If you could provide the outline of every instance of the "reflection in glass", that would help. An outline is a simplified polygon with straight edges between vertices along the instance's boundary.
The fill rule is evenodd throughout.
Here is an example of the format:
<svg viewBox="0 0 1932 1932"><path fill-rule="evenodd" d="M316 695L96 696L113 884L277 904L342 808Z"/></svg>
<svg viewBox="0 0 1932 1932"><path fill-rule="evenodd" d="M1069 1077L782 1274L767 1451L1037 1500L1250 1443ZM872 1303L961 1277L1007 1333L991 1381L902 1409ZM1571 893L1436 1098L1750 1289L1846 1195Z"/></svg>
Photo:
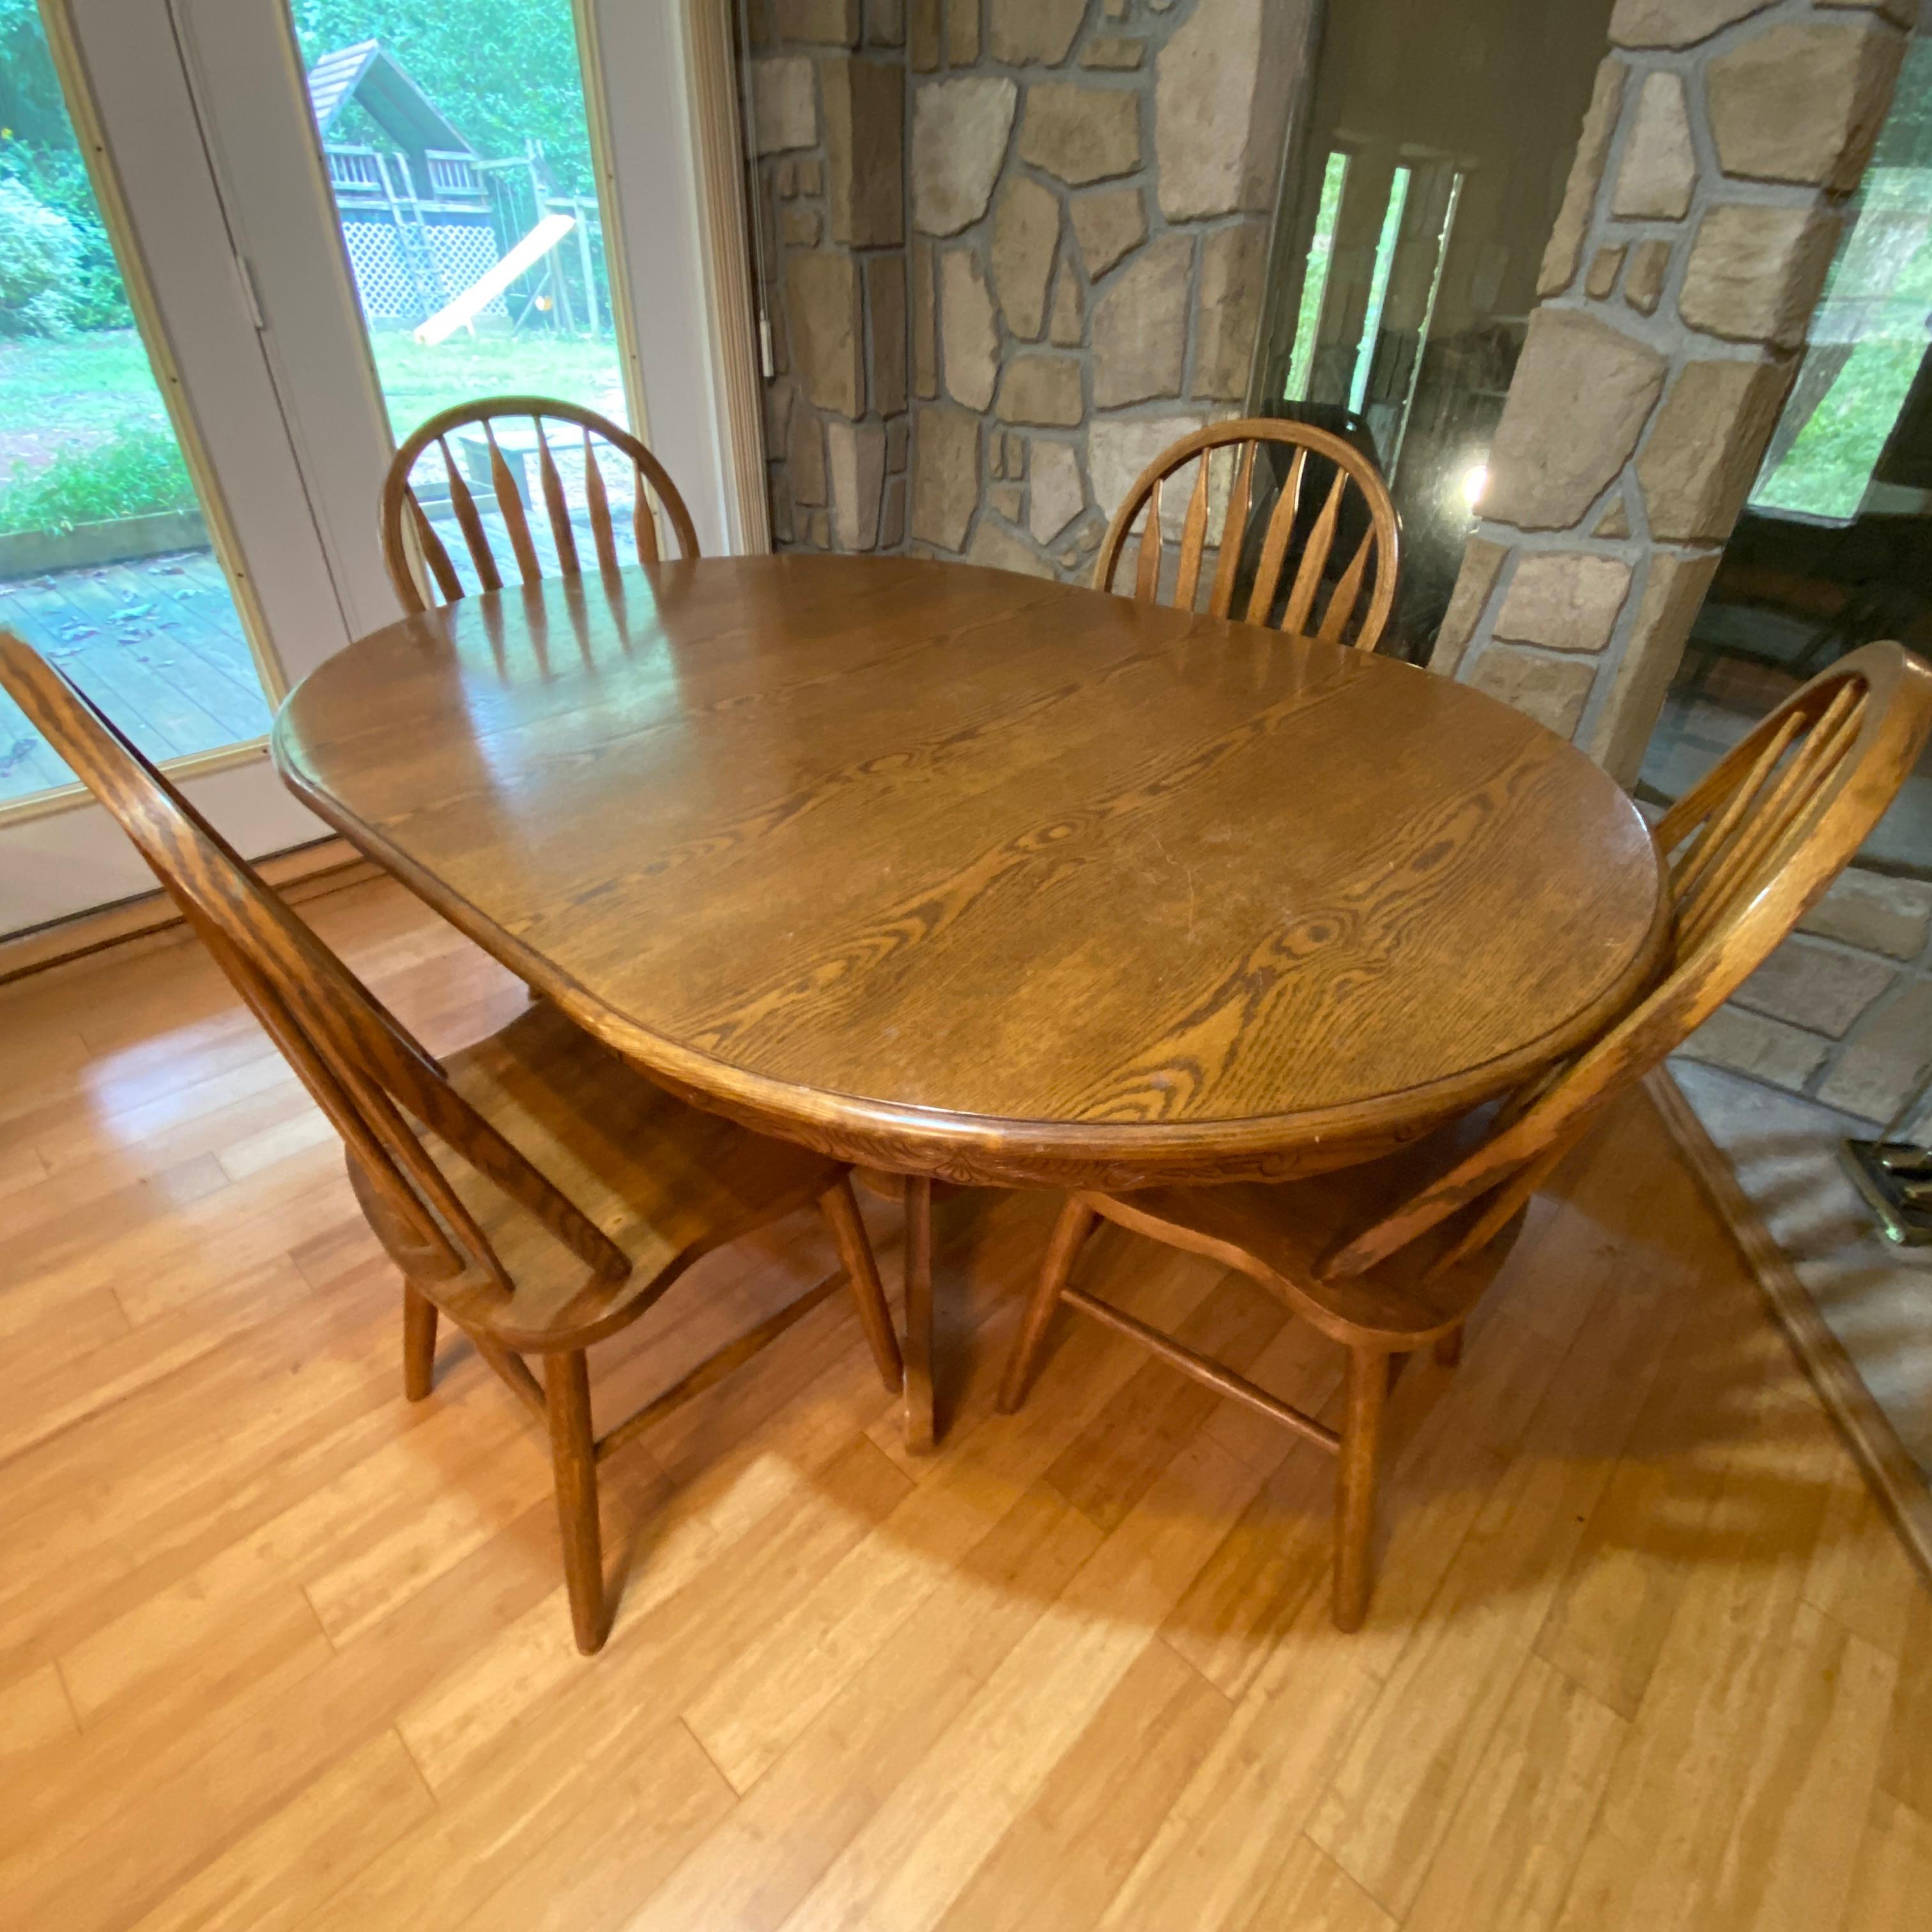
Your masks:
<svg viewBox="0 0 1932 1932"><path fill-rule="evenodd" d="M1274 252L1258 406L1340 433L1372 456L1389 482L1404 524L1403 583L1392 648L1425 657L1454 586L1490 442L1537 296L1536 279L1606 36L1612 1L1462 0L1444 8L1362 0L1325 8L1305 131L1291 158Z"/></svg>
<svg viewBox="0 0 1932 1932"><path fill-rule="evenodd" d="M1346 179L1348 157L1338 150L1330 153L1324 164L1318 214L1306 258L1292 356L1282 392L1291 400L1305 398L1326 290L1337 218Z"/></svg>

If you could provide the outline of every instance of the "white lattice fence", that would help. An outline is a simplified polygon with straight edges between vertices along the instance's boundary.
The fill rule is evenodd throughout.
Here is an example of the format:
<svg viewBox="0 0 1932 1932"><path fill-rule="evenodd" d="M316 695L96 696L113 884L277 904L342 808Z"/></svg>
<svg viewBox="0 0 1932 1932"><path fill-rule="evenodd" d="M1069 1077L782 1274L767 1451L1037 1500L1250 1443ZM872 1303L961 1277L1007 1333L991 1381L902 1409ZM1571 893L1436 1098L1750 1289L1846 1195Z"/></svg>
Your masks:
<svg viewBox="0 0 1932 1932"><path fill-rule="evenodd" d="M343 222L344 238L364 313L370 320L416 321L472 284L495 263L499 256L492 230L484 223L428 223L424 226L433 269L428 308L409 272L398 228L387 220L353 219ZM506 311L500 296L486 305L482 314L500 315Z"/></svg>

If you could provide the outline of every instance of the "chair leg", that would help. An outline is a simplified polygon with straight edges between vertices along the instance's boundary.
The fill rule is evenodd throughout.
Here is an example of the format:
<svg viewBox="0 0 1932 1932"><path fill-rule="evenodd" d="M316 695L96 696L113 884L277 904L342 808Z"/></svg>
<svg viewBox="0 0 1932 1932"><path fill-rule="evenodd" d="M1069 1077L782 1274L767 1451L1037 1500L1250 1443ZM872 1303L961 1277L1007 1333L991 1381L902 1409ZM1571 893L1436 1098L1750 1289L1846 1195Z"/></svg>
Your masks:
<svg viewBox="0 0 1932 1932"><path fill-rule="evenodd" d="M1040 1276L1032 1292L1003 1378L998 1406L1004 1412L1016 1412L1022 1405L1034 1378L1061 1293L1096 1219L1096 1213L1074 1195L1067 1196L1054 1228Z"/></svg>
<svg viewBox="0 0 1932 1932"><path fill-rule="evenodd" d="M1370 1595L1378 1439L1389 1379L1383 1352L1358 1346L1351 1348L1337 1477L1335 1550L1332 1605L1334 1622L1343 1632L1358 1630L1364 1619Z"/></svg>
<svg viewBox="0 0 1932 1932"><path fill-rule="evenodd" d="M1434 1356L1437 1363L1444 1367L1454 1367L1459 1364L1462 1355L1465 1330L1460 1323L1455 1328L1439 1336L1434 1344Z"/></svg>
<svg viewBox="0 0 1932 1932"><path fill-rule="evenodd" d="M565 1569L577 1646L586 1656L602 1648L607 1634L598 1514L595 1442L592 1436L586 1355L581 1349L548 1354L544 1360L547 1407Z"/></svg>
<svg viewBox="0 0 1932 1932"><path fill-rule="evenodd" d="M405 1395L410 1402L422 1401L432 1392L438 1318L437 1307L412 1283L405 1282L404 1294L404 1360Z"/></svg>
<svg viewBox="0 0 1932 1932"><path fill-rule="evenodd" d="M932 1212L932 1182L927 1176L908 1176L904 1183L905 1231L904 1303L905 1332L904 1376L905 1440L909 1450L923 1454L935 1447L937 1434L933 1370L933 1303Z"/></svg>
<svg viewBox="0 0 1932 1932"><path fill-rule="evenodd" d="M871 1245L848 1177L843 1174L820 1199L820 1206L836 1241L858 1316L887 1390L898 1393L904 1380L903 1364Z"/></svg>

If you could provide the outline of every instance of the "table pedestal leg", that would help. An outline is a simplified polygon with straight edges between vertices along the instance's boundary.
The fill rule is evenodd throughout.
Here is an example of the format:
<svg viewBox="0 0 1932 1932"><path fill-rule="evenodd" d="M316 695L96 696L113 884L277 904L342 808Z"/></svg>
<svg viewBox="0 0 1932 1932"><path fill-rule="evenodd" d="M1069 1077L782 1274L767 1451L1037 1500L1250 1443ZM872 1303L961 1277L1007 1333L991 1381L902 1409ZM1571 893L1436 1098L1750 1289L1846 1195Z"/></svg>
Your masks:
<svg viewBox="0 0 1932 1932"><path fill-rule="evenodd" d="M934 1446L936 1435L932 1367L933 1321L932 1205L932 1183L927 1177L908 1176L904 1184L904 1424L907 1446L914 1451L928 1451Z"/></svg>

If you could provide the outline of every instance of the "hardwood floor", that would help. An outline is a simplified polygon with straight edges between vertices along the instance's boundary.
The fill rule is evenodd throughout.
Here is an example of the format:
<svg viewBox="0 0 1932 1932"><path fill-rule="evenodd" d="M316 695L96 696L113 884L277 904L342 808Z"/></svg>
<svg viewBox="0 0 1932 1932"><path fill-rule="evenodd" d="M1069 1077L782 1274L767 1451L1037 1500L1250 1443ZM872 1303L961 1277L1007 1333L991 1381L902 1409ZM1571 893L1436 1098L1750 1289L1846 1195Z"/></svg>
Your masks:
<svg viewBox="0 0 1932 1932"><path fill-rule="evenodd" d="M938 1274L952 1426L938 1456L912 1457L842 1299L605 1466L605 1538L628 1581L608 1650L579 1659L564 1610L544 1444L482 1364L447 1342L433 1400L402 1400L398 1286L356 1215L333 1141L208 962L187 944L0 988L0 1918L24 1927L862 1928L1484 1932L1901 1928L1932 1889L1932 1607L1646 1101L1628 1107L1543 1201L1454 1372L1412 1363L1396 1390L1378 1594L1358 1636L1327 1623L1328 1459L1088 1323L1063 1322L1027 1408L998 1416L994 1384L1056 1204L1046 1196L961 1194L939 1208ZM1106 1229L1085 1264L1123 1304L1332 1418L1340 1360L1247 1281ZM378 993L442 1050L508 1017L522 991L386 884L305 908ZM712 1260L601 1362L598 1411L617 1414L836 1264L811 1217ZM866 1199L889 1274L897 1274L897 1212Z"/></svg>

